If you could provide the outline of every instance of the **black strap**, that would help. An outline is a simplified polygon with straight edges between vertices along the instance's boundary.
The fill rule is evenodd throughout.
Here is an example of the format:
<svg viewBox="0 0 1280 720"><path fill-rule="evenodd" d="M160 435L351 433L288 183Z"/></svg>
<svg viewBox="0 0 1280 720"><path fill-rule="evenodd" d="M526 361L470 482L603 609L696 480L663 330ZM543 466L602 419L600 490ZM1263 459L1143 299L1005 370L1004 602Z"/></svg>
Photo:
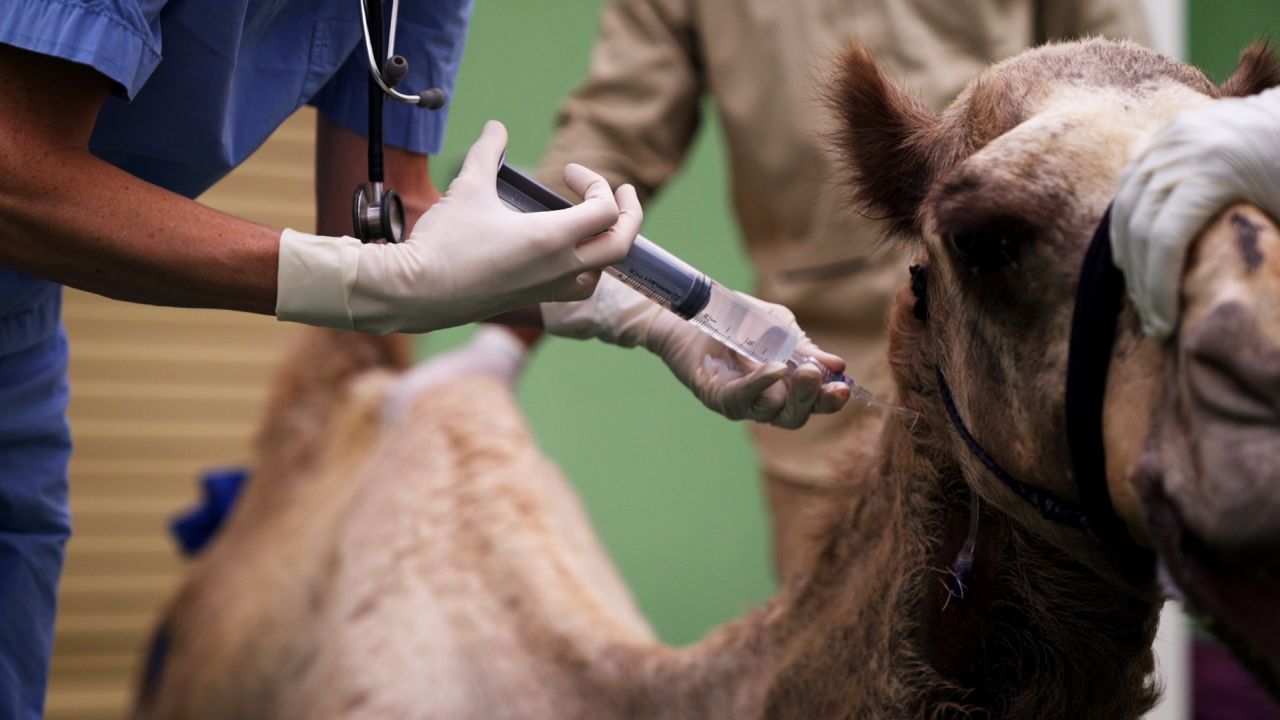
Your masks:
<svg viewBox="0 0 1280 720"><path fill-rule="evenodd" d="M1152 555L1132 539L1124 523L1116 514L1107 483L1105 451L1102 422L1107 377L1116 339L1117 322L1123 306L1125 283L1123 275L1113 262L1110 233L1111 211L1108 207L1095 232L1082 266L1071 330L1066 385L1066 428L1073 472L1082 510L1089 519L1095 537L1105 548L1123 557L1124 570L1132 576L1153 571Z"/></svg>
<svg viewBox="0 0 1280 720"><path fill-rule="evenodd" d="M935 367L936 378L945 409L952 424L969 449L997 479L1021 498L1036 507L1044 518L1059 523L1075 527L1094 537L1088 516L1074 505L1046 491L1018 480L1011 475L990 456L971 434L959 413L950 388L940 367Z"/></svg>
<svg viewBox="0 0 1280 720"><path fill-rule="evenodd" d="M1115 343L1117 322L1124 303L1124 276L1113 264L1110 241L1110 208L1100 222L1084 260L1075 304L1068 355L1066 402L1066 427L1074 477L1080 498L1078 506L1041 489L1018 480L1002 468L974 438L961 417L950 388L940 367L935 367L937 383L948 418L970 451L999 481L1024 500L1036 507L1045 519L1080 529L1105 551L1119 573L1136 586L1150 583L1154 573L1154 555L1134 541L1114 509L1107 484L1102 416L1108 370ZM917 297L918 318L924 296L924 270L913 268L913 289Z"/></svg>

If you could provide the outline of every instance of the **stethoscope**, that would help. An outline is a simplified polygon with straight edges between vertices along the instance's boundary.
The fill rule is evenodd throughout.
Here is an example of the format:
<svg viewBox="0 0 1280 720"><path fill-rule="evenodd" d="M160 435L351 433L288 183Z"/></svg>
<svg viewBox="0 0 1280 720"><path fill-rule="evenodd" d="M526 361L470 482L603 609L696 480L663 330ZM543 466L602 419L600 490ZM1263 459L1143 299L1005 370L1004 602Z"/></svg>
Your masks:
<svg viewBox="0 0 1280 720"><path fill-rule="evenodd" d="M403 240L405 223L402 200L394 190L384 189L383 144L383 102L387 97L428 109L438 109L446 103L446 94L440 88L431 88L413 96L394 89L407 73L409 64L402 56L394 54L399 0L392 0L389 38L385 55L383 51L383 27L382 0L360 0L363 36L371 78L369 87L368 158L368 181L357 186L353 199L353 220L355 236L365 243L382 240L395 244Z"/></svg>

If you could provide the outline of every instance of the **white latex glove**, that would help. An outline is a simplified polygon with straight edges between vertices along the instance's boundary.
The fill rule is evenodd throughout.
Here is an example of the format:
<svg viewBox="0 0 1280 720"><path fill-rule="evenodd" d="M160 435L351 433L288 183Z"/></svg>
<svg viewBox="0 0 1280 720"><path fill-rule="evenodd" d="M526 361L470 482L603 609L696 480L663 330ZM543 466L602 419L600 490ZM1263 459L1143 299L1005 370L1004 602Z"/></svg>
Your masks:
<svg viewBox="0 0 1280 720"><path fill-rule="evenodd" d="M491 120L469 152L458 176L450 185L445 195L416 222L406 241L400 244L362 244L354 238L321 237L285 230L281 237L277 302L278 318L328 327L367 332L424 332L470 322L541 302L587 298L593 292L601 268L623 259L630 248L643 216L633 188L624 185L614 194L602 176L575 164L565 168L565 183L586 199L570 209L525 215L506 208L497 197L496 175L508 137L504 126Z"/></svg>
<svg viewBox="0 0 1280 720"><path fill-rule="evenodd" d="M843 407L850 395L849 387L842 383L823 384L821 370L808 363L789 373L787 364L778 362L758 367L687 322L611 276L604 275L591 299L572 303L547 303L540 306L545 328L550 334L581 339L595 338L624 347L642 345L662 358L675 375L709 408L733 420L748 419L793 429L803 426L812 414L832 413ZM812 356L833 371L843 372L844 360L821 350L802 334L797 350L803 355ZM793 314L784 307L750 298L778 319L797 328Z"/></svg>
<svg viewBox="0 0 1280 720"><path fill-rule="evenodd" d="M1276 218L1280 218L1280 88L1256 96L1218 100L1181 114L1159 131L1124 171L1112 212L1111 233L1114 259L1125 275L1128 292L1142 319L1145 332L1156 340L1168 339L1178 320L1181 280L1190 243L1215 216L1235 202L1244 201L1255 204Z"/></svg>

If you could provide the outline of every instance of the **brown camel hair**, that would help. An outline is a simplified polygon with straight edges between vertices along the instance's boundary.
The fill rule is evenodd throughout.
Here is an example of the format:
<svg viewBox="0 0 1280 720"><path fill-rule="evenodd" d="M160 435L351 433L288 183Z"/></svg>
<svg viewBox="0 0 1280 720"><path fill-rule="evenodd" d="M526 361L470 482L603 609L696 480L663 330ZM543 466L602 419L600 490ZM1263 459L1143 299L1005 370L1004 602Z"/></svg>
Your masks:
<svg viewBox="0 0 1280 720"><path fill-rule="evenodd" d="M1198 72L1131 44L1090 41L1033 50L988 71L941 117L930 114L891 85L861 49L845 54L833 98L847 130L842 138L866 205L919 247L917 282L902 286L890 320L890 360L901 403L920 414L917 421L888 417L879 435L851 438L842 484L806 564L768 604L682 650L658 644L595 538L571 489L534 444L506 385L488 377L463 377L426 388L403 419L386 423L380 411L404 359L398 341L315 331L304 337L269 409L254 480L227 528L197 565L161 621L168 653L139 696L140 718L482 717L487 718L1133 718L1149 708L1157 694L1150 648L1161 597L1155 586L1131 586L1111 573L1105 554L1072 529L1052 526L997 484L957 438L941 407L934 368L945 368L976 436L1017 478L1073 498L1060 428L1065 327L1081 255L1123 165L1141 137L1181 108L1221 93ZM963 599L949 596L947 571L965 539L972 497L981 498L976 560ZM1255 92L1279 79L1273 58L1255 50L1225 87L1236 93ZM1118 352L1141 373L1157 372L1126 308ZM1081 91L1125 117L1095 133L1092 107L1074 107Z"/></svg>

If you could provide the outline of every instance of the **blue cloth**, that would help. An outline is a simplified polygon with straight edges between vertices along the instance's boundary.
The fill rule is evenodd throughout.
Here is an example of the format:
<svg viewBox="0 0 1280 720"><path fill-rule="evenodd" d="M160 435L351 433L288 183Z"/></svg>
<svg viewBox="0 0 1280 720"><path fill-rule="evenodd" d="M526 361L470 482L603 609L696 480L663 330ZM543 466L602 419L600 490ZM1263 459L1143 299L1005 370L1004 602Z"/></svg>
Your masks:
<svg viewBox="0 0 1280 720"><path fill-rule="evenodd" d="M247 468L237 467L207 471L201 479L202 495L200 504L171 520L170 529L185 556L191 557L201 552L216 535L228 517L242 491L249 474Z"/></svg>
<svg viewBox="0 0 1280 720"><path fill-rule="evenodd" d="M67 505L67 465L71 440L65 417L67 346L58 317L61 299L59 286L41 285L24 310L0 316L0 370L0 718L41 718L49 660L52 646L57 584L70 527ZM0 281L13 283L12 272L0 270ZM30 284L13 282L19 289Z"/></svg>
<svg viewBox="0 0 1280 720"><path fill-rule="evenodd" d="M146 181L188 197L197 196L250 155L295 109L309 102L339 124L362 134L366 131L367 89L357 0L0 0L0 43L89 65L113 82L113 95L102 106L89 146L96 155ZM0 266L0 718L41 717L63 547L69 533L66 468L71 446L66 424L66 342L59 319L60 287ZM397 48L412 68L401 88L415 91L437 86L452 94L473 0L404 0L397 30ZM389 102L384 118L386 144L427 154L439 152L447 114Z"/></svg>
<svg viewBox="0 0 1280 720"><path fill-rule="evenodd" d="M114 82L114 96L104 103L90 142L96 155L144 180L193 198L247 158L295 110L307 102L341 125L364 135L367 123L367 75L357 0L7 0L0 4L0 42L90 65ZM437 86L452 96L473 0L404 0L400 6L396 50L409 61L410 71L399 88L415 92ZM384 138L387 145L427 154L440 152L448 109L433 111L388 101L384 115Z"/></svg>

